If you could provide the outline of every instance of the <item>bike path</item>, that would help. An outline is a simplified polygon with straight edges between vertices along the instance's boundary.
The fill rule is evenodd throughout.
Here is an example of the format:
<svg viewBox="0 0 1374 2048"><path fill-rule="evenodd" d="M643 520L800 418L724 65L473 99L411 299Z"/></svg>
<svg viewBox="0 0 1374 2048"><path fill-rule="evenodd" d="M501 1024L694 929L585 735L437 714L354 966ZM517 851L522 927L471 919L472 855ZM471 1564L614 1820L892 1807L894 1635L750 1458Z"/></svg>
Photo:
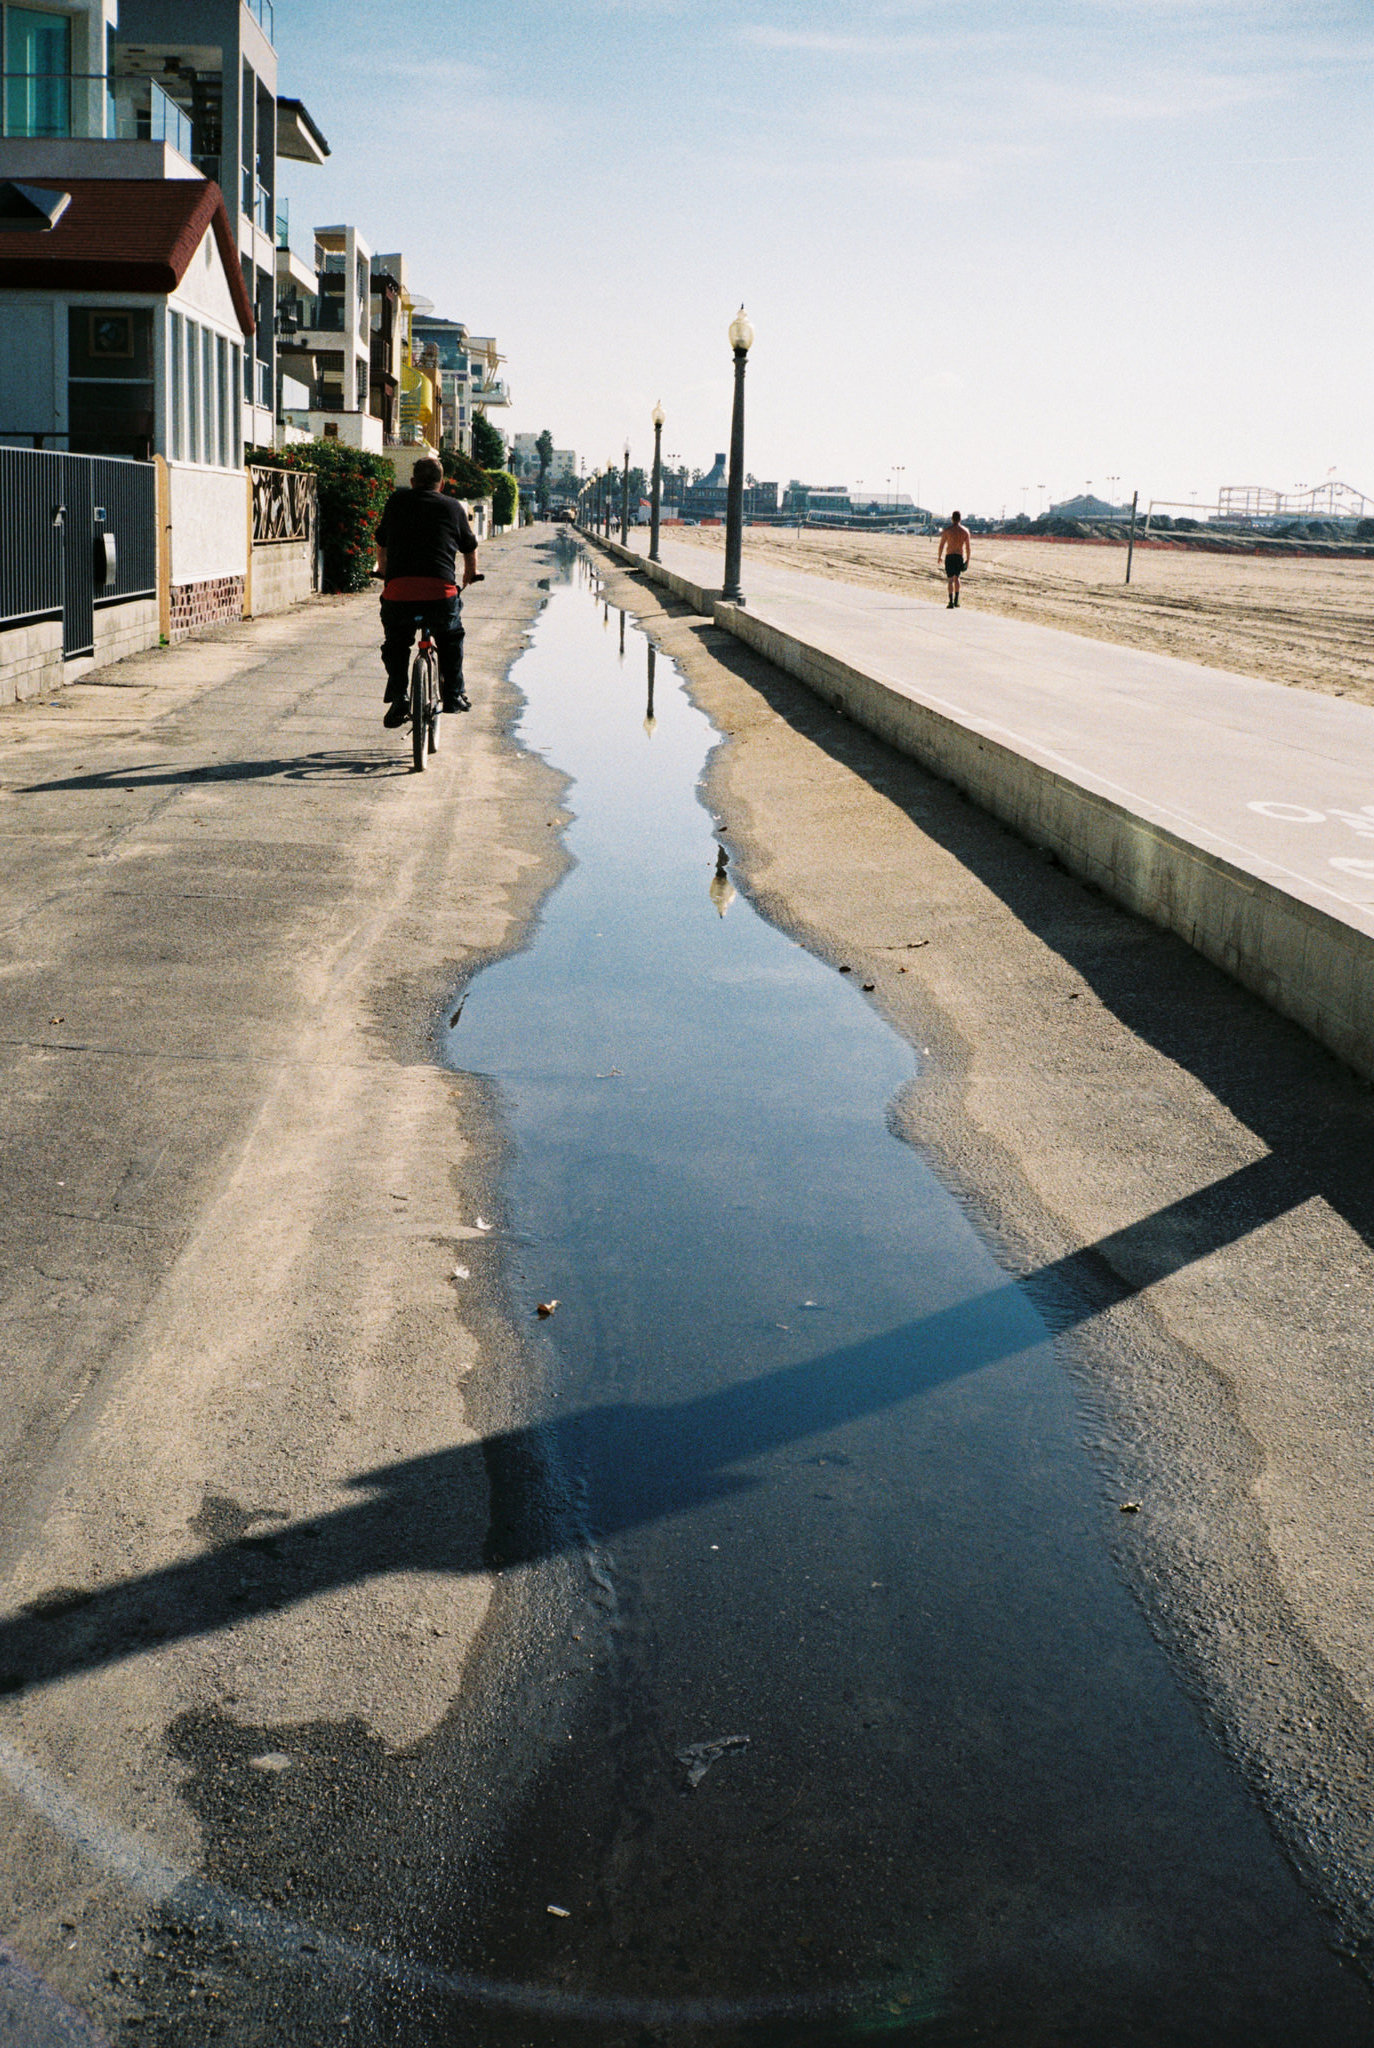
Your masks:
<svg viewBox="0 0 1374 2048"><path fill-rule="evenodd" d="M1374 710L1340 699L978 611L975 578L960 609L745 558L743 610L718 603L720 560L698 546L664 537L661 563L686 596L847 711L961 783L1133 908L1173 928L1369 1074L1374 1061ZM647 535L632 536L636 554L647 554Z"/></svg>

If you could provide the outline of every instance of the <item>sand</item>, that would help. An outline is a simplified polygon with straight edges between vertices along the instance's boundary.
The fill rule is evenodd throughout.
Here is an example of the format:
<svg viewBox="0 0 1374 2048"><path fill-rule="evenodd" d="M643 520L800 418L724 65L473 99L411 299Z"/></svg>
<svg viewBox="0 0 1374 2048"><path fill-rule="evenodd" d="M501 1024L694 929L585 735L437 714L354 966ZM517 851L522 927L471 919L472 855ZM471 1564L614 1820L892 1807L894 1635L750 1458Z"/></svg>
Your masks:
<svg viewBox="0 0 1374 2048"><path fill-rule="evenodd" d="M1131 586L1124 585L1125 548L1107 544L974 537L972 565L963 583L962 604L1293 686L1374 704L1374 560L1229 556L1168 547L1136 548ZM745 553L859 584L899 590L943 605L946 584L935 568L935 541L913 536L752 527L745 533ZM721 548L722 528L672 528L672 539Z"/></svg>

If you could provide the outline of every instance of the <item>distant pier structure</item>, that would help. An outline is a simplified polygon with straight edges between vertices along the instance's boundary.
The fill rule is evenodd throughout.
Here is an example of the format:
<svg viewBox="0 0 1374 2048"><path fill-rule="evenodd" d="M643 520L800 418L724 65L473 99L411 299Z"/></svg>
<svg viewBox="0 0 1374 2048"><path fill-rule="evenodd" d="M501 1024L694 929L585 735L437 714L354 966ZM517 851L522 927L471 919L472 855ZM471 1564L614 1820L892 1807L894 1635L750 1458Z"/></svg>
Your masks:
<svg viewBox="0 0 1374 2048"><path fill-rule="evenodd" d="M1323 484L1287 493L1259 486L1225 486L1220 489L1215 519L1228 522L1261 523L1300 520L1321 520L1358 521L1374 516L1374 502L1346 483L1330 481Z"/></svg>

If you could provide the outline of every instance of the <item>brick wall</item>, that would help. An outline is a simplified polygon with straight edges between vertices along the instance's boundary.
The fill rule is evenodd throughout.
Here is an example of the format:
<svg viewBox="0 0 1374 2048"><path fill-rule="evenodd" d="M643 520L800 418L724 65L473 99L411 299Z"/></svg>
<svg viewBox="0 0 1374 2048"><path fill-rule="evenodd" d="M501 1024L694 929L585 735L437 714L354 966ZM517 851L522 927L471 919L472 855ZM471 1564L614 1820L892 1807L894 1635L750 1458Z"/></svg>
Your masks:
<svg viewBox="0 0 1374 2048"><path fill-rule="evenodd" d="M244 606L245 579L241 574L184 584L172 584L170 595L170 639L175 642L204 627L242 619Z"/></svg>

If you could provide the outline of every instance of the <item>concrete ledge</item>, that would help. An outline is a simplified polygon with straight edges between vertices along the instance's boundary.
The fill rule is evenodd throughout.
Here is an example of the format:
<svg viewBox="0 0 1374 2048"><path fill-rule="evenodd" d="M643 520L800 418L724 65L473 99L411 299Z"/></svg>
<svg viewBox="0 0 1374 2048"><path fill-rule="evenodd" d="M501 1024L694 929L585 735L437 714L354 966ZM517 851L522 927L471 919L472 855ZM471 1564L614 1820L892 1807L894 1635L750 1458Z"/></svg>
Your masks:
<svg viewBox="0 0 1374 2048"><path fill-rule="evenodd" d="M1118 903L1179 937L1310 1034L1367 1079L1374 1080L1374 937L1350 924L1034 758L987 736L742 608L616 543L586 535L619 562L673 592L852 719L943 778Z"/></svg>

